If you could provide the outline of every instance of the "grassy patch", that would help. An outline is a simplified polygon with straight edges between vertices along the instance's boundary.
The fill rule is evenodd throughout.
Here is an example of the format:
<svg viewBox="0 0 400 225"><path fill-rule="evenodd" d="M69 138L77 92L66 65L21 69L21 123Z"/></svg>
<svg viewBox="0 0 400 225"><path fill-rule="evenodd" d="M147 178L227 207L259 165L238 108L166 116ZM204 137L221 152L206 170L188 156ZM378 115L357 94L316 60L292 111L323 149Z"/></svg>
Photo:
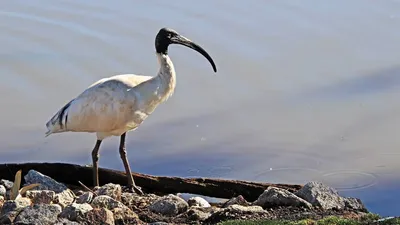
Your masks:
<svg viewBox="0 0 400 225"><path fill-rule="evenodd" d="M313 220L309 219L297 221L273 220L256 220L242 221L238 220L234 221L227 221L219 223L219 225L364 225L368 224L385 225L400 225L400 218L389 219L381 222L375 222L380 218L378 215L370 213L363 217L358 220L353 219L349 219L333 216L327 217L323 219L319 220Z"/></svg>

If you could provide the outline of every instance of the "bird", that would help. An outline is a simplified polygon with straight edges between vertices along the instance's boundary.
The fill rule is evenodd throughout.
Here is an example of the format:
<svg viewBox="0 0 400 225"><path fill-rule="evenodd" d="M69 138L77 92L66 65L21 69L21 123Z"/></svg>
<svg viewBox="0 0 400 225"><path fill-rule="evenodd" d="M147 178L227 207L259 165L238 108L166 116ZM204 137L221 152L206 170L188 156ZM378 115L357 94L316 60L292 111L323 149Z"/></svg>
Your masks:
<svg viewBox="0 0 400 225"><path fill-rule="evenodd" d="M128 185L128 189L139 194L143 194L142 188L135 184L127 157L125 142L127 132L135 130L143 123L148 116L152 114L159 105L167 100L173 95L176 85L176 74L174 66L168 54L168 47L172 44L182 45L196 51L205 57L211 65L215 74L217 71L216 65L210 55L199 45L171 28L165 27L160 29L155 38L155 52L159 68L157 74L154 76L134 74L121 74L103 78L91 84L82 92L63 106L50 118L46 124L47 130L44 137L54 134L69 132L75 132L96 133L97 140L91 153L92 157L93 182L93 186L99 186L98 165L100 144L107 138L114 136L120 137L119 146L119 153L125 169Z"/></svg>

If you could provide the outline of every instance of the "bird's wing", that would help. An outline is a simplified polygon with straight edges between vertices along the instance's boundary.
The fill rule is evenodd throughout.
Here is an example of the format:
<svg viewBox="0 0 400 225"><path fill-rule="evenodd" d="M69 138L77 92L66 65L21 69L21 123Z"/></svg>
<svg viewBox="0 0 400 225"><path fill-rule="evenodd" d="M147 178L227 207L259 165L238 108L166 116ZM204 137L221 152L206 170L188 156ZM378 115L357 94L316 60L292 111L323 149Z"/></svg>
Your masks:
<svg viewBox="0 0 400 225"><path fill-rule="evenodd" d="M59 110L49 121L46 125L48 129L47 136L53 133L68 131L95 132L106 132L114 129L127 122L127 115L132 114L133 107L135 103L135 92L129 91L138 84L150 79L152 77L146 76L142 76L136 75L127 74L123 75L117 75L109 78L105 78L98 81L89 86L86 90Z"/></svg>

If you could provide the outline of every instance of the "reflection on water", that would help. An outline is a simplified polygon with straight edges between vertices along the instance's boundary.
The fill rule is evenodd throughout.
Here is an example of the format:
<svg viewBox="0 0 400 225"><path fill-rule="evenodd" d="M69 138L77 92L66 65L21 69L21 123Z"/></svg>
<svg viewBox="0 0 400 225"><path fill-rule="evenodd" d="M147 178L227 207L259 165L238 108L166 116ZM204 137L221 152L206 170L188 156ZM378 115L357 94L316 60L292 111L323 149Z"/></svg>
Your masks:
<svg viewBox="0 0 400 225"><path fill-rule="evenodd" d="M395 91L400 87L400 67L395 67L369 73L362 76L349 79L332 84L326 86L308 90L302 93L297 93L292 100L294 102L315 101L341 101L345 98L355 98L365 96L373 96L374 94L378 94L382 92Z"/></svg>
<svg viewBox="0 0 400 225"><path fill-rule="evenodd" d="M0 162L59 161L86 164L91 163L90 152L95 142L95 135L72 133L57 135L44 139L45 123L58 109L97 79L121 73L156 74L157 66L154 51L154 37L161 27L168 26L201 44L215 59L219 72L215 75L201 56L183 47L171 46L170 53L178 74L177 88L173 97L154 112L138 130L128 134L128 154L134 171L158 175L220 177L270 182L303 183L312 180L321 180L337 188L345 195L360 197L371 211L387 215L400 215L399 198L400 140L397 136L400 119L399 92L400 80L399 9L400 1L267 1L238 2L224 1L203 1L184 5L182 0L170 2L159 1L145 2L119 1L117 5L107 1L60 1L37 0L31 1L9 1L3 4L0 13L2 34L0 38L0 89L2 112L0 119ZM103 143L100 153L100 166L124 170L117 152L118 138L111 138Z"/></svg>

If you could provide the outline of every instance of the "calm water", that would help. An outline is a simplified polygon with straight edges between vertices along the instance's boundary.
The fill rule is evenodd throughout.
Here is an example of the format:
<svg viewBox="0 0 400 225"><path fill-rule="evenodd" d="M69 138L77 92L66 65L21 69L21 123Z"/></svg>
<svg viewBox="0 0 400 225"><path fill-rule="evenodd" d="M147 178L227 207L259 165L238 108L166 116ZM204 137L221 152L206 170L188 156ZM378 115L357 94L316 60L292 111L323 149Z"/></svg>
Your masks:
<svg viewBox="0 0 400 225"><path fill-rule="evenodd" d="M400 140L398 131L400 126L400 29L400 1L345 0L337 1L209 1L193 2L186 4L182 1L117 1L41 0L27 1L3 1L0 13L0 94L1 116L0 154L1 162L58 161L86 164L91 163L90 152L95 142L94 134L67 133L44 138L45 122L63 105L97 79L121 73L156 74L158 65L155 57L154 38L160 27L169 26L203 46L215 60L219 71L215 76L207 61L197 53L184 47L171 46L170 55L176 67L178 78L175 95L155 111L140 128L128 135L128 154L134 171L159 175L220 177L269 182L302 183L312 180L320 180L339 189L342 194L361 198L371 211L385 215L400 215ZM117 151L118 138L111 138L103 143L100 158L100 166L124 170Z"/></svg>

